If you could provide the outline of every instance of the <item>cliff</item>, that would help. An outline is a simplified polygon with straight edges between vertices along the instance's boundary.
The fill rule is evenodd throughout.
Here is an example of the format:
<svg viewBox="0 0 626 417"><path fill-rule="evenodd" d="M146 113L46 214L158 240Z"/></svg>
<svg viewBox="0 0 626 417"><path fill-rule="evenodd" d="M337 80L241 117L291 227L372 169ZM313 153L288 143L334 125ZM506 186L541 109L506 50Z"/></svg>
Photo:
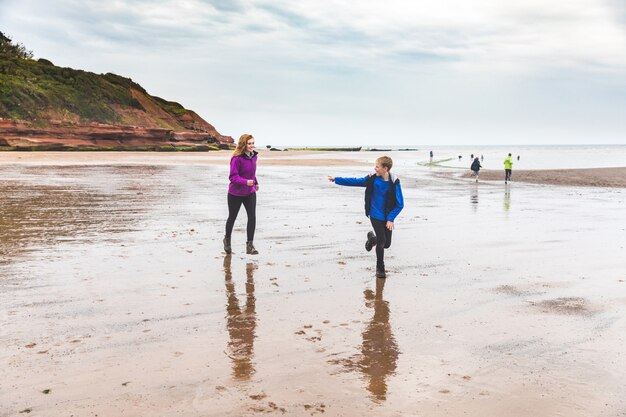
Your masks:
<svg viewBox="0 0 626 417"><path fill-rule="evenodd" d="M0 147L15 149L64 149L69 148L110 149L166 149L195 148L199 150L227 147L234 143L232 137L222 135L211 125L194 112L177 103L148 94L144 88L130 79L109 73L99 74L68 68L59 67L44 59L34 60L31 53L20 44L15 44L0 31Z"/></svg>

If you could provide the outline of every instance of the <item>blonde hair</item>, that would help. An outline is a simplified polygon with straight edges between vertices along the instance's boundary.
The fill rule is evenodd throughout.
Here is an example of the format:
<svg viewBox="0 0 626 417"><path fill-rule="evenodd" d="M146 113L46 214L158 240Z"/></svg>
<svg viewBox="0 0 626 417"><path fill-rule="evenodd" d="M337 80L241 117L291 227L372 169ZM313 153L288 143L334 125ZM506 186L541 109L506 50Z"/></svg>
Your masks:
<svg viewBox="0 0 626 417"><path fill-rule="evenodd" d="M376 162L382 166L382 167L387 168L388 171L390 171L393 165L393 162L391 158L387 156L383 156L376 159Z"/></svg>
<svg viewBox="0 0 626 417"><path fill-rule="evenodd" d="M248 134L243 134L239 139L236 147L233 153L233 157L242 155L244 152L247 145L248 140L253 139L255 138L252 135Z"/></svg>

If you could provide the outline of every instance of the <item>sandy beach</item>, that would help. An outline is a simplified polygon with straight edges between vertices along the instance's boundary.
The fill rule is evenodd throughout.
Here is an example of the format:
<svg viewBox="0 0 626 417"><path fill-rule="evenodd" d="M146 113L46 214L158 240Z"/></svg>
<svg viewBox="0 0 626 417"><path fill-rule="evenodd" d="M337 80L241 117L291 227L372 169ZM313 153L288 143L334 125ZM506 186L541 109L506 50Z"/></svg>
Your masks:
<svg viewBox="0 0 626 417"><path fill-rule="evenodd" d="M480 184L464 177L465 171L417 166L411 153L392 152L395 173L401 178L406 207L398 218L387 260L388 279L374 279L375 256L362 248L370 225L363 212L363 190L330 184L325 176L366 176L379 153L263 152L258 163L257 256L245 255L245 212L240 213L233 236L234 254L225 256L221 243L227 211L228 152L192 154L0 152L0 368L0 416L309 416L579 416L626 416L624 333L626 326L626 233L624 168L595 170L513 172L513 183L504 185L499 171L482 171Z"/></svg>
<svg viewBox="0 0 626 417"><path fill-rule="evenodd" d="M626 188L626 168L622 167L620 168L564 169L554 170L514 170L512 181L537 184L575 186L596 187L613 187ZM504 181L504 171L490 170L480 170L479 175L479 180L494 181ZM467 172L462 176L465 178L471 178L471 173Z"/></svg>

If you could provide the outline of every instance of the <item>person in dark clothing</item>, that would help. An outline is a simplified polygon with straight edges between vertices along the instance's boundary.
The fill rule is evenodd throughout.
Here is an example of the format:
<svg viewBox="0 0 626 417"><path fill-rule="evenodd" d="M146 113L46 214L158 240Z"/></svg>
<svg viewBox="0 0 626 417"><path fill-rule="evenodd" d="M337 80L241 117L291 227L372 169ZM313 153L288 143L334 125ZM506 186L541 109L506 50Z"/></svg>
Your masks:
<svg viewBox="0 0 626 417"><path fill-rule="evenodd" d="M472 175L475 176L476 180L477 183L478 181L479 172L482 167L481 165L478 157L475 157L471 165L471 167Z"/></svg>
<svg viewBox="0 0 626 417"><path fill-rule="evenodd" d="M258 153L254 151L255 141L252 135L245 134L240 137L237 145L230 162L230 183L227 196L229 215L226 223L225 234L223 241L224 247L224 251L228 254L232 254L231 236L235 221L242 204L246 211L248 219L247 224L247 233L246 254L259 254L253 244L256 222L256 193L259 189L259 185L256 176L256 166Z"/></svg>
<svg viewBox="0 0 626 417"><path fill-rule="evenodd" d="M368 232L365 247L367 251L370 251L375 244L377 257L376 278L385 278L386 274L384 262L384 249L390 247L395 218L404 207L404 203L400 181L389 172L393 164L392 159L386 156L376 159L375 173L361 178L334 177L329 175L328 180L339 185L365 187L365 213L370 219L374 232Z"/></svg>

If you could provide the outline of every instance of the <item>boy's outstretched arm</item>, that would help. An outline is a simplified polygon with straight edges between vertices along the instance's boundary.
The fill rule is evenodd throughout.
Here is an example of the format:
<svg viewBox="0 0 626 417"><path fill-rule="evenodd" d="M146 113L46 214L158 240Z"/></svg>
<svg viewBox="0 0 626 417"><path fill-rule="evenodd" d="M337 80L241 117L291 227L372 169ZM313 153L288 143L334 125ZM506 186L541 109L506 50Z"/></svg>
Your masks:
<svg viewBox="0 0 626 417"><path fill-rule="evenodd" d="M361 178L341 177L336 177L330 176L328 177L329 181L333 182L338 185L349 186L356 186L365 187L369 175Z"/></svg>

